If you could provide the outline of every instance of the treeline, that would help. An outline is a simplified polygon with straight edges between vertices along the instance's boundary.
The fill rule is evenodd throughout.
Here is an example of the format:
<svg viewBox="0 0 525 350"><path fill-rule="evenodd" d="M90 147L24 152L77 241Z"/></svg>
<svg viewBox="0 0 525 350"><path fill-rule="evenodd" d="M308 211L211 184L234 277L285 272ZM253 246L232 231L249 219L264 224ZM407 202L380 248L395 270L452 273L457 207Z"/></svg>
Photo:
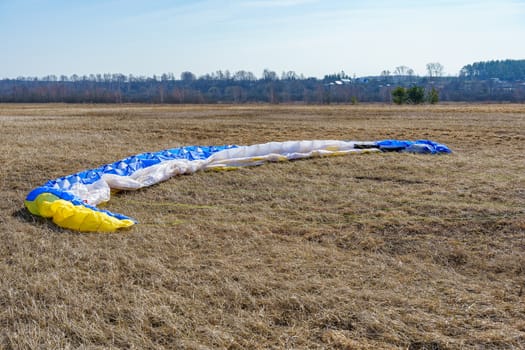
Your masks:
<svg viewBox="0 0 525 350"><path fill-rule="evenodd" d="M328 75L324 79L308 78L291 71L280 74L266 69L260 78L248 71L240 71L233 73L220 71L198 77L190 72L183 72L178 79L170 73L149 77L118 74L103 74L84 76L47 76L42 78L24 77L0 80L0 102L39 102L94 103L295 103L319 104L336 102L343 103L358 99L365 101L372 101L383 98L375 86L366 84L356 79L351 80L343 73Z"/></svg>
<svg viewBox="0 0 525 350"><path fill-rule="evenodd" d="M289 73L280 77L274 72L266 71L262 78L256 78L252 72L241 71L233 73L219 71L212 74L207 74L198 78L191 72L182 73L179 80L169 73L150 77L116 74L103 74L84 76L59 77L49 76L41 78L24 77L0 80L0 102L33 102L100 103L252 103L256 102L283 103L301 101L308 103L324 103L329 94L323 81L313 78L304 78L293 73Z"/></svg>
<svg viewBox="0 0 525 350"><path fill-rule="evenodd" d="M525 81L525 60L493 60L495 61L478 62L464 66L460 72L460 77L479 80L493 79L497 79L505 81Z"/></svg>
<svg viewBox="0 0 525 350"><path fill-rule="evenodd" d="M393 91L400 87L408 90L416 86L428 92L433 91L434 98L427 101L435 101L439 97L439 101L492 101L525 102L525 77L518 68L523 66L525 61L506 61L480 62L465 66L457 77L442 77L443 67L438 63L427 64L428 75L423 77L415 75L413 70L405 66L397 67L393 74L384 70L379 76L363 77L351 77L343 72L326 75L323 79L305 77L292 71L284 72L280 75L270 70L265 70L259 78L249 71L219 71L198 77L190 72L184 72L177 78L171 73L151 77L117 74L95 74L80 76L76 75L68 76L22 77L0 80L0 102L30 103L34 102L83 103L167 103L171 104L194 103L290 103L317 104L372 102L392 103L394 98ZM510 67L514 67L515 74L509 76ZM501 68L502 64L508 68ZM413 97L406 101L413 101Z"/></svg>

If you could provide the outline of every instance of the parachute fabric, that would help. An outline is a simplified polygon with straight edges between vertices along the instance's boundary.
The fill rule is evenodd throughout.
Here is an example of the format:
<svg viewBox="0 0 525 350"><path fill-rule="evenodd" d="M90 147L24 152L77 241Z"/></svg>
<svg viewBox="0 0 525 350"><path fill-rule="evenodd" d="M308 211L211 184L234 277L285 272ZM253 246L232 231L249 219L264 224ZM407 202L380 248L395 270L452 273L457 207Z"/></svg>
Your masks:
<svg viewBox="0 0 525 350"><path fill-rule="evenodd" d="M111 189L126 190L135 190L161 182L177 175L194 173L201 170L260 165L266 162L270 162L367 152L385 152L392 151L431 154L452 152L444 145L428 140L406 141L390 140L363 142L357 141L323 140L304 140L298 141L272 142L247 146L226 145L220 146L191 146L169 149L157 152L138 154L98 168L84 171L49 181L43 185L32 190L25 199L25 205L32 214L47 218L51 218L56 225L68 229L87 232L110 232L130 227L138 222L127 216L96 208L98 204L109 201Z"/></svg>

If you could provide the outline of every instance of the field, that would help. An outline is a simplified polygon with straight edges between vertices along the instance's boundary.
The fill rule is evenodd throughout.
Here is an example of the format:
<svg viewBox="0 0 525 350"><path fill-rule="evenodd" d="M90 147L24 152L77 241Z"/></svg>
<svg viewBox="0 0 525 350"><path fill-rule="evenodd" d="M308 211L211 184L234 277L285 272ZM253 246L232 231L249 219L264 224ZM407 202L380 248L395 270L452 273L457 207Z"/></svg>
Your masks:
<svg viewBox="0 0 525 350"><path fill-rule="evenodd" d="M525 105L448 105L409 107L373 105L341 106L296 106L0 105L0 193L0 349L163 349L525 349ZM366 154L275 163L224 172L204 172L178 177L141 191L116 193L105 207L112 211L130 215L141 223L129 230L111 234L88 234L59 229L47 220L31 216L22 205L27 192L45 181L121 159L133 154L186 145L245 144L304 139L378 140L386 138L416 139L427 138L447 144L453 151L452 155Z"/></svg>

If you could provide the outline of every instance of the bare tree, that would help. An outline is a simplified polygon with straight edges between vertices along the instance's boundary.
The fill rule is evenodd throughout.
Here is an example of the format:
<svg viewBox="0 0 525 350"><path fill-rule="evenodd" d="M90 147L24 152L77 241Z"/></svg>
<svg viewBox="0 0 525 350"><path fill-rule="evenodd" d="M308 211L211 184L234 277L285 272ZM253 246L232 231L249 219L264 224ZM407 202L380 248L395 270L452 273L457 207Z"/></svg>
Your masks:
<svg viewBox="0 0 525 350"><path fill-rule="evenodd" d="M180 79L185 82L190 82L196 80L196 76L191 72L187 71L185 71L181 73Z"/></svg>
<svg viewBox="0 0 525 350"><path fill-rule="evenodd" d="M255 76L252 72L245 71L243 70L239 70L241 71L237 71L233 76L233 80L240 81L253 81L257 80Z"/></svg>
<svg viewBox="0 0 525 350"><path fill-rule="evenodd" d="M435 62L431 63L427 63L426 67L427 71L429 77L440 77L443 75L444 67L443 65L438 62Z"/></svg>
<svg viewBox="0 0 525 350"><path fill-rule="evenodd" d="M263 80L269 81L273 81L278 80L278 77L275 71L272 71L268 69L264 69L262 77Z"/></svg>
<svg viewBox="0 0 525 350"><path fill-rule="evenodd" d="M411 70L409 67L403 65L401 66L396 67L394 71L394 75L401 76L403 76L408 75L408 71Z"/></svg>
<svg viewBox="0 0 525 350"><path fill-rule="evenodd" d="M295 80L299 79L299 78L298 74L294 71L288 71L284 72L283 70L281 77L282 80Z"/></svg>

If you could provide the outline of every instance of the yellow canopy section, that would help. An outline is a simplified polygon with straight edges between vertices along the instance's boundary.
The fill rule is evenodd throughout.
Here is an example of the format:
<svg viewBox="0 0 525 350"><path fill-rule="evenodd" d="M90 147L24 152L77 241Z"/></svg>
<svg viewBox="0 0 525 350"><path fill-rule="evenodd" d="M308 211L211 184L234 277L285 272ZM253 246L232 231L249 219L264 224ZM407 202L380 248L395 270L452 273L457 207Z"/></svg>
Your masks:
<svg viewBox="0 0 525 350"><path fill-rule="evenodd" d="M113 232L118 229L130 227L135 224L132 220L115 218L103 212L91 209L82 205L75 205L68 201L60 199L54 195L49 193L42 193L33 201L25 201L25 204L29 211L33 214L52 219L54 223L61 227L78 231L89 232Z"/></svg>

